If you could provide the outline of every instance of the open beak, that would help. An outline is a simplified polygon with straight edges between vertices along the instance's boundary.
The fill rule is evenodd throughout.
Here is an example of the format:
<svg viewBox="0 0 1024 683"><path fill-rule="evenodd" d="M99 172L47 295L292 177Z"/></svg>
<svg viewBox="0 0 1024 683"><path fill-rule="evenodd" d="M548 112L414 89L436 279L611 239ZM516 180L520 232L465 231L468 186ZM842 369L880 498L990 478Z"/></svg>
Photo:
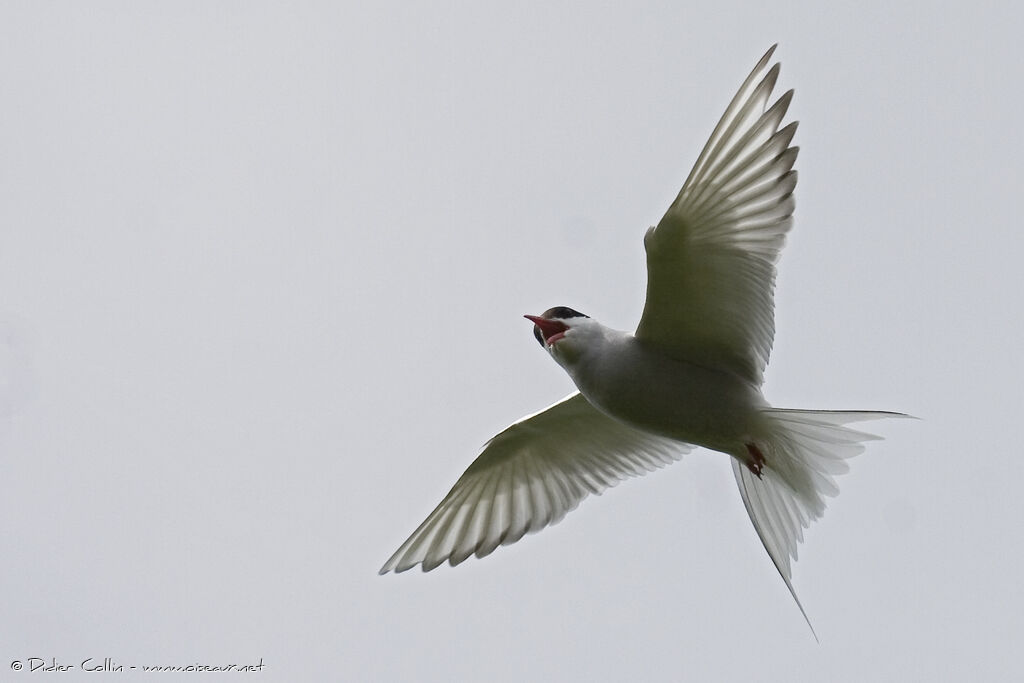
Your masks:
<svg viewBox="0 0 1024 683"><path fill-rule="evenodd" d="M534 323L539 330L547 346L550 346L563 337L569 327L559 320L547 319L542 317L530 315L524 315L524 317Z"/></svg>

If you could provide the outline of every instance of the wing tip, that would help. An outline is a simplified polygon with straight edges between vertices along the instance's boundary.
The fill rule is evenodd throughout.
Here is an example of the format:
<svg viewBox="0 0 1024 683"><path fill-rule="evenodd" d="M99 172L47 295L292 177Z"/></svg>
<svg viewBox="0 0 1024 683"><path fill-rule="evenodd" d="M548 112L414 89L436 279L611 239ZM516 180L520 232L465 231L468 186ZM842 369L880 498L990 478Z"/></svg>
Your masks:
<svg viewBox="0 0 1024 683"><path fill-rule="evenodd" d="M759 61L756 67L754 71L762 69L772 57L778 46L777 42L772 45L767 50Z"/></svg>

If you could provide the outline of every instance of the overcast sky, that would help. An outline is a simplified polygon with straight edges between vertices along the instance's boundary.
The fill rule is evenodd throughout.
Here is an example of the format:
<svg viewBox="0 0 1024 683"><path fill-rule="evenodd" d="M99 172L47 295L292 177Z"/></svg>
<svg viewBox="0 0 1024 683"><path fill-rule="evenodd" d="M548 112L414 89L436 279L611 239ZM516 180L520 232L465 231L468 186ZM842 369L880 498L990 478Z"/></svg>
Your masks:
<svg viewBox="0 0 1024 683"><path fill-rule="evenodd" d="M1017 655L1024 626L1020 427L1024 376L1020 196L1023 179L1021 16L1011 3L621 3L498 3L6 2L0 6L0 655L3 680L29 680L10 668L33 657L79 668L88 657L124 666L264 664L263 680L499 681L1004 680L1024 669ZM619 329L632 329L642 309L646 278L641 237L668 206L729 99L762 53L777 41L781 89L797 89L790 116L800 120L796 225L779 266L776 342L764 392L779 407L906 410L924 420L872 424L885 437L856 460L823 520L808 531L793 582L822 641L817 645L748 522L725 456L698 449L676 465L588 500L556 527L460 567L379 577L376 571L445 493L494 432L570 392L570 380L538 346L523 315L566 304Z"/></svg>

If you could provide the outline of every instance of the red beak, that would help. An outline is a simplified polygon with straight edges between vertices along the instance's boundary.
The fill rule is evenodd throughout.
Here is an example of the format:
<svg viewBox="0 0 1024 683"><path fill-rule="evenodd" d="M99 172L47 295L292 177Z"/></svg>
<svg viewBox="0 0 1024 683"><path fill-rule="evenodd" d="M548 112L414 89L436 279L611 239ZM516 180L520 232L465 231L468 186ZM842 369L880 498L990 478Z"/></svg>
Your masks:
<svg viewBox="0 0 1024 683"><path fill-rule="evenodd" d="M558 320L548 319L542 317L530 315L524 315L524 317L534 323L540 330L547 345L550 346L563 337L568 328L564 323Z"/></svg>

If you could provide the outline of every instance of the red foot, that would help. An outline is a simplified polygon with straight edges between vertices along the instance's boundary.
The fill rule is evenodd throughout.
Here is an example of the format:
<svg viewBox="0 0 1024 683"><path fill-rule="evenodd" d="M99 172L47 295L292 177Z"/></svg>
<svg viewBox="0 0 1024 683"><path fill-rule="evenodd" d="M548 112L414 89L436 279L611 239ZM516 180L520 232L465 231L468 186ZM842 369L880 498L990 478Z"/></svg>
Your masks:
<svg viewBox="0 0 1024 683"><path fill-rule="evenodd" d="M746 447L752 459L752 462L748 462L747 465L748 469L756 476L760 479L762 475L763 468L766 461L765 457L756 444L747 442Z"/></svg>

